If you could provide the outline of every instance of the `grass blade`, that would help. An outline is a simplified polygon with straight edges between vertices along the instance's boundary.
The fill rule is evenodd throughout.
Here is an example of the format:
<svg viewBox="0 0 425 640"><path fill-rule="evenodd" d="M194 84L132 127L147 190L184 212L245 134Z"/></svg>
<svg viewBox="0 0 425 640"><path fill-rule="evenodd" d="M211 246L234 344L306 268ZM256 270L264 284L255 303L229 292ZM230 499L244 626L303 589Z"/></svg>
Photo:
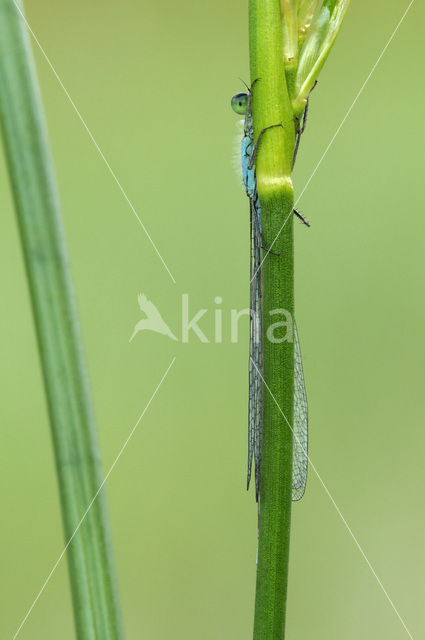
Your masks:
<svg viewBox="0 0 425 640"><path fill-rule="evenodd" d="M59 202L35 71L26 28L13 0L0 0L0 114L3 136L26 268L49 411L60 494L65 537L66 542L72 537L84 513L102 482L102 473L94 420L66 250ZM67 550L77 636L80 640L120 640L123 636L120 609L105 496L102 489Z"/></svg>

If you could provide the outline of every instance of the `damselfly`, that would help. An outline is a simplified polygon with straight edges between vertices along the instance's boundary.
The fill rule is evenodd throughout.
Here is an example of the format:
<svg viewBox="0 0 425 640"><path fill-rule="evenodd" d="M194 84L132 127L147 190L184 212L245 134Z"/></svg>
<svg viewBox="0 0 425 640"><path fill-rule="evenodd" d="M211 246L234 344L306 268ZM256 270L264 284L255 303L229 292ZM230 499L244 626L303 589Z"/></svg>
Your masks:
<svg viewBox="0 0 425 640"><path fill-rule="evenodd" d="M244 133L241 144L241 158L243 183L250 202L250 225L251 247L250 280L250 342L249 365L249 407L247 488L249 488L253 458L255 466L255 476L256 498L258 502L260 494L261 451L262 445L263 381L262 291L261 274L262 227L260 202L257 191L256 179L254 134L251 107L251 91L235 95L231 102L233 110L240 115L244 115ZM308 420L306 395L300 347L296 326L294 322L294 399L293 446L292 499L299 500L304 494L307 475ZM303 126L297 129L296 151L298 149L299 139L305 124L305 119ZM295 214L307 224L298 211L294 210Z"/></svg>

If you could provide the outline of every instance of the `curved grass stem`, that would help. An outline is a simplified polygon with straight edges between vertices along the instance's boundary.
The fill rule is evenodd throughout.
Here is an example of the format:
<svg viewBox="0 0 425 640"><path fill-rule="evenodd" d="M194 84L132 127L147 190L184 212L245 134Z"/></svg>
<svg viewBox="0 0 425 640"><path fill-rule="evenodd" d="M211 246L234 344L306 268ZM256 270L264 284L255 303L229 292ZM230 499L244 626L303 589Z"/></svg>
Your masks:
<svg viewBox="0 0 425 640"><path fill-rule="evenodd" d="M67 550L77 636L81 640L120 640L123 636L118 594L105 496L102 489L80 526L80 521L102 482L102 473L93 414L66 250L59 203L33 61L25 25L13 0L0 0L0 114L3 136L26 268L50 417L66 542L73 538Z"/></svg>

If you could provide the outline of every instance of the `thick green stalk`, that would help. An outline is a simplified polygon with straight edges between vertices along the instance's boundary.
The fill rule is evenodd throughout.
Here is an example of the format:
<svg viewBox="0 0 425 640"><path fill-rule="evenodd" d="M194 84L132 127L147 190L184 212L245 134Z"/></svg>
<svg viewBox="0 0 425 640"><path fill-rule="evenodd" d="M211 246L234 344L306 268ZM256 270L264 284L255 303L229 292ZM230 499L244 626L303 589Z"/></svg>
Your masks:
<svg viewBox="0 0 425 640"><path fill-rule="evenodd" d="M267 254L263 266L264 385L260 520L254 630L254 640L283 640L285 624L291 511L292 433L283 416L292 424L293 410L294 345L291 340L282 340L287 335L283 327L273 332L275 340L270 340L268 330L272 324L282 320L282 315L270 315L271 311L284 310L293 316L294 306L293 221L293 189L290 175L294 144L294 132L293 115L288 95L283 58L280 0L250 0L250 40L251 80L259 79L253 86L253 118L256 139L265 127L281 123L283 127L276 127L266 132L262 138L256 162L257 184L262 210L263 245L281 255Z"/></svg>
<svg viewBox="0 0 425 640"><path fill-rule="evenodd" d="M93 415L69 270L59 203L35 72L25 24L13 0L0 0L0 113L3 135L29 285L51 423L66 543L72 538L67 551L78 640L117 640L123 637L117 586L105 496L100 492L73 538L74 533L102 482L102 473Z"/></svg>

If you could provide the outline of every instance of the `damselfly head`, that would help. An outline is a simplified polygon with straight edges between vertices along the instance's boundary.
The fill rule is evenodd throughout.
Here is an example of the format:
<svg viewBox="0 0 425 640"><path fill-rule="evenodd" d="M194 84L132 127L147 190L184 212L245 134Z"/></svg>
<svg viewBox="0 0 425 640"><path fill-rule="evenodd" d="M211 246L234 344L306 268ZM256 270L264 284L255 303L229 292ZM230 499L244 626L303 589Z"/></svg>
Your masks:
<svg viewBox="0 0 425 640"><path fill-rule="evenodd" d="M246 113L248 102L248 94L244 93L239 93L232 97L231 106L234 111L239 115L245 115Z"/></svg>

